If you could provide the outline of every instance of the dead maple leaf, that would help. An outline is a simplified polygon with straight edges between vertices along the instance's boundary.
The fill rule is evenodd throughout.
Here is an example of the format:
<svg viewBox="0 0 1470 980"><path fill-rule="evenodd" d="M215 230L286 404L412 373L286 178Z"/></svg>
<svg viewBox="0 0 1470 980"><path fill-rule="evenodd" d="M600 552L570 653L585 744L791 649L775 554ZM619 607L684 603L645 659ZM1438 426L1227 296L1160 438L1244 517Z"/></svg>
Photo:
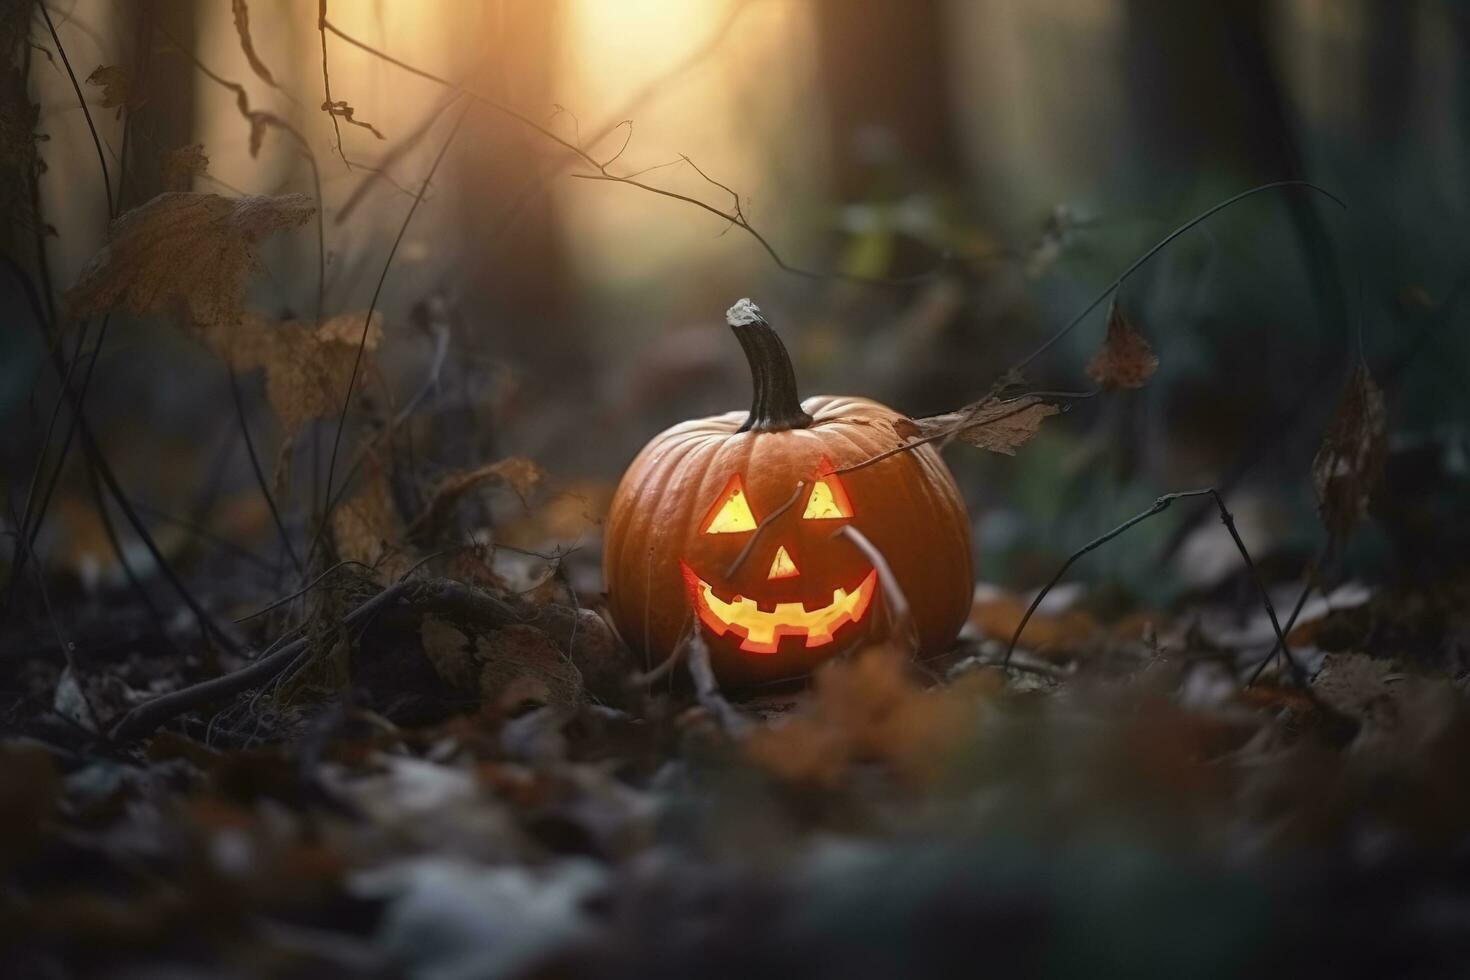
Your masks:
<svg viewBox="0 0 1470 980"><path fill-rule="evenodd" d="M975 447L1006 455L1015 455L1015 450L1036 435L1042 422L1048 417L1059 414L1060 408L1034 395L1025 395L1011 399L988 398L955 412L913 420L900 420L896 427L901 435L925 440L940 439L958 439Z"/></svg>
<svg viewBox="0 0 1470 980"><path fill-rule="evenodd" d="M208 193L165 192L114 220L107 243L90 261L66 296L68 311L72 317L90 316L120 308L139 315L181 308L191 324L200 328L239 320L246 279L260 266L255 247L268 235L305 224L316 208L307 195L225 197Z"/></svg>
<svg viewBox="0 0 1470 980"><path fill-rule="evenodd" d="M207 170L209 161L202 144L195 143L178 147L165 155L161 165L161 175L164 186L170 191L185 191L189 190L195 177L203 175Z"/></svg>
<svg viewBox="0 0 1470 980"><path fill-rule="evenodd" d="M1386 414L1383 396L1364 365L1359 364L1354 370L1329 422L1322 443L1313 461L1312 472L1320 515L1333 547L1345 540L1367 512L1370 497L1382 475L1386 458Z"/></svg>
<svg viewBox="0 0 1470 980"><path fill-rule="evenodd" d="M141 94L135 88L135 78L131 69L123 66L97 66L86 79L86 83L102 89L101 107L108 108L135 107L141 103Z"/></svg>
<svg viewBox="0 0 1470 980"><path fill-rule="evenodd" d="M232 0L232 9L234 24L242 50L251 68L258 77L272 87L278 87L271 72L258 55L254 46L249 27L249 10L245 0Z"/></svg>
<svg viewBox="0 0 1470 980"><path fill-rule="evenodd" d="M1086 374L1105 390L1142 388L1158 368L1159 360L1142 334L1114 300L1110 308L1104 342L1087 366Z"/></svg>
<svg viewBox="0 0 1470 980"><path fill-rule="evenodd" d="M312 419L338 414L361 347L365 360L377 350L382 340L381 317L375 312L370 321L361 313L337 315L319 325L309 321L273 322L253 314L245 314L237 323L216 323L203 332L204 340L238 372L258 368L265 370L267 398L289 437Z"/></svg>
<svg viewBox="0 0 1470 980"><path fill-rule="evenodd" d="M535 463L526 457L509 457L466 472L453 473L441 480L431 495L430 501L423 511L409 526L408 535L412 539L427 534L442 524L458 501L466 494L488 483L500 483L525 500L545 478L545 472Z"/></svg>

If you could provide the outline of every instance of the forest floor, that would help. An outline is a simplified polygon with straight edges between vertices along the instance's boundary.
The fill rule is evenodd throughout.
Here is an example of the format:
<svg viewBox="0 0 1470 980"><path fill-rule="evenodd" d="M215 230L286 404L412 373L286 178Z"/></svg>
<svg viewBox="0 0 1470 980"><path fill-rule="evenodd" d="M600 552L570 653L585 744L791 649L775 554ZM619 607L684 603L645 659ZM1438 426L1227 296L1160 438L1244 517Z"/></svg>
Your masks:
<svg viewBox="0 0 1470 980"><path fill-rule="evenodd" d="M527 594L425 576L384 583L351 573L315 591L301 630L284 628L289 603L241 625L252 644L301 636L285 670L245 688L189 698L150 718L137 707L260 662L202 642L191 617L169 620L163 633L125 597L80 599L64 614L72 650L64 653L43 621L0 649L4 741L0 741L0 956L6 976L689 976L904 976L983 971L1000 975L1453 975L1470 962L1470 718L1464 686L1470 651L1470 576L1407 592L1348 585L1305 607L1287 639L1309 685L1293 685L1280 657L1250 685L1274 632L1252 589L1225 587L1161 613L1106 618L1082 599L1045 605L1001 666L1024 603L999 589L982 588L963 639L948 656L919 663L882 644L819 670L812 682L727 698L679 669L641 678L601 620L555 581Z"/></svg>

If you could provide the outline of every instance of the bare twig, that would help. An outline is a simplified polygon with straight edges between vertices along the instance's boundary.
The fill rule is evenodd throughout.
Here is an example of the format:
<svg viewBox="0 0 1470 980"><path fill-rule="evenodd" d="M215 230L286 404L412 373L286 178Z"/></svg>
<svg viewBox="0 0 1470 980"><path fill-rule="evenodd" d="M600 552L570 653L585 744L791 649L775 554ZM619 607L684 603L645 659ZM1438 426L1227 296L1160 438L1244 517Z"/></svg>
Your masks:
<svg viewBox="0 0 1470 980"><path fill-rule="evenodd" d="M695 627L680 646L685 647L685 659L700 703L727 735L739 739L750 731L752 724L748 718L732 706L720 691L712 668L708 646L699 629Z"/></svg>
<svg viewBox="0 0 1470 980"><path fill-rule="evenodd" d="M284 523L256 452L245 411L237 377L232 369L227 364L226 369L242 436L257 484L266 502L286 552L299 576L304 574L304 568L296 553L289 533Z"/></svg>
<svg viewBox="0 0 1470 980"><path fill-rule="evenodd" d="M877 573L883 591L890 630L890 638L904 643L910 656L916 653L919 645L917 628L912 616L910 606L891 568L882 552L860 531L852 525L845 525L834 532L833 537L843 537L863 552Z"/></svg>
<svg viewBox="0 0 1470 980"><path fill-rule="evenodd" d="M592 171L570 175L583 179L616 183L634 187L655 195L686 203L725 220L755 240L779 268L793 275L816 280L842 280L874 285L905 285L930 279L947 261L947 256L934 268L912 277L878 278L812 271L789 263L746 217L740 206L738 194L703 171L686 156L684 160L708 182L732 195L736 202L729 212L692 196L654 186L625 175L611 173L607 168L621 153L606 162L601 162L579 143L565 138L523 113L481 94L462 87L448 79L395 58L324 21L324 27L348 43L408 72L466 95L490 109L519 123L560 147Z"/></svg>
<svg viewBox="0 0 1470 980"><path fill-rule="evenodd" d="M1278 642L1298 682L1303 688L1307 687L1306 675L1291 651L1277 617L1274 606L1252 559L1236 528L1233 516L1226 507L1222 497L1213 487L1197 490L1174 492L1160 496L1150 508L1136 515L1072 553L1053 577L1037 594L1027 608L1009 642L1003 664L1007 665L1028 623L1045 597L1060 581L1071 566L1081 557L1117 537L1134 526L1168 509L1173 502L1181 499L1207 496L1213 499L1221 519L1242 557L1255 585L1270 620Z"/></svg>
<svg viewBox="0 0 1470 980"><path fill-rule="evenodd" d="M1300 187L1320 193L1345 210L1347 206L1343 200L1316 184L1302 180L1281 180L1267 183L1248 189L1212 206L1173 230L1137 259L1096 296L1089 304L1059 331L1012 368L1010 373L1021 371L1063 339L1132 275L1155 255L1178 237L1215 214L1247 198L1269 190L1292 187Z"/></svg>
<svg viewBox="0 0 1470 980"><path fill-rule="evenodd" d="M102 143L79 83L70 63L69 58L56 30L48 9L42 2L38 6L46 23L48 30L60 56L86 122L97 154L107 200L109 220L117 214L110 176Z"/></svg>
<svg viewBox="0 0 1470 980"><path fill-rule="evenodd" d="M328 112L331 119L339 154L348 170L352 170L351 163L347 160L341 137L337 114L330 109L333 105L328 67L328 55L326 29L327 7L327 0L319 0L318 30L320 35L321 59L325 98L322 109Z"/></svg>
<svg viewBox="0 0 1470 980"><path fill-rule="evenodd" d="M302 637L234 672L160 696L133 708L112 729L111 735L115 740L124 741L146 736L174 717L212 702L233 696L258 685L265 684L291 665L307 648L311 638ZM350 612L343 619L344 626L353 625L399 599L407 588L401 582L379 593Z"/></svg>
<svg viewBox="0 0 1470 980"><path fill-rule="evenodd" d="M763 532L777 519L797 503L807 485L805 481L798 481L791 495L780 505L769 513L761 520L744 546L725 572L724 577L728 580L733 578L753 550Z"/></svg>
<svg viewBox="0 0 1470 980"><path fill-rule="evenodd" d="M335 433L327 471L324 512L307 559L309 563L328 525L336 502L332 495L335 466L344 428L373 316L390 268L411 221L429 186L458 134L467 115L467 107L462 109L427 173L412 204L408 210L390 249L379 276L365 318L361 337L344 395Z"/></svg>

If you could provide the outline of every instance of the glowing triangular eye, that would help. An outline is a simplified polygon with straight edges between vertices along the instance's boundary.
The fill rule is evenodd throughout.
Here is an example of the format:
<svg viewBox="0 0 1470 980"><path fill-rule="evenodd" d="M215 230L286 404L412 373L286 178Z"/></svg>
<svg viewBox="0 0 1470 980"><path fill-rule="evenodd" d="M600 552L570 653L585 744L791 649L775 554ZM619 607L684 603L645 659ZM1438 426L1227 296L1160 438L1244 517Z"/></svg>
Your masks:
<svg viewBox="0 0 1470 980"><path fill-rule="evenodd" d="M704 533L708 534L731 533L751 531L757 527L757 523L748 504L738 475L731 479L722 493L706 522Z"/></svg>
<svg viewBox="0 0 1470 980"><path fill-rule="evenodd" d="M774 580L799 576L799 572L792 558L784 546L779 546L768 574L768 580Z"/></svg>
<svg viewBox="0 0 1470 980"><path fill-rule="evenodd" d="M802 516L805 519L839 519L852 517L853 513L844 488L832 473L818 479L813 487Z"/></svg>

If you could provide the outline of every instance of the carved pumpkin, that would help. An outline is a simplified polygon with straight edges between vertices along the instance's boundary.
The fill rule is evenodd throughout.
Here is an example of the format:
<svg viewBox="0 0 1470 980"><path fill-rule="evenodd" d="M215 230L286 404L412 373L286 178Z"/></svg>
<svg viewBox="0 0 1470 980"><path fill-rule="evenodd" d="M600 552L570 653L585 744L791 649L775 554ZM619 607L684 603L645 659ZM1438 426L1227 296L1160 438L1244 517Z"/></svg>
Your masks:
<svg viewBox="0 0 1470 980"><path fill-rule="evenodd" d="M850 522L881 551L910 605L922 652L943 652L967 617L972 595L970 523L954 481L940 455L927 445L858 466L905 443L894 424L904 416L868 398L822 396L799 401L791 362L779 338L754 304L742 299L727 317L747 357L755 386L752 410L679 423L652 439L627 469L611 505L605 533L604 568L611 614L625 641L657 664L671 654L695 623L709 644L713 666L723 683L746 683L799 675L827 657L850 648L886 625L881 584L871 562L851 540L834 532Z"/></svg>

